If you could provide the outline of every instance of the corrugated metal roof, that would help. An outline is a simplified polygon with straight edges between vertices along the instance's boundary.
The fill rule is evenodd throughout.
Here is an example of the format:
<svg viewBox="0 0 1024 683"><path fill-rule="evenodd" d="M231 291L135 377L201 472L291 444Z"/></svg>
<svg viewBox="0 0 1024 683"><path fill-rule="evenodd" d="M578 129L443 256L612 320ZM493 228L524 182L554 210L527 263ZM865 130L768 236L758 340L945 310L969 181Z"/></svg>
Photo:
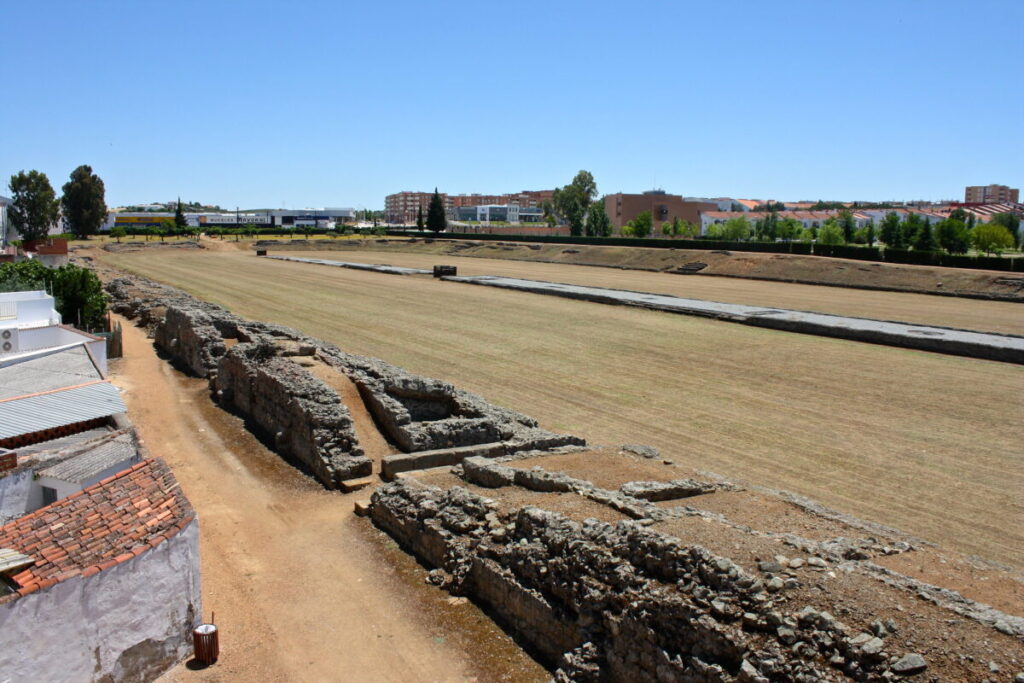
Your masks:
<svg viewBox="0 0 1024 683"><path fill-rule="evenodd" d="M30 433L126 412L127 408L121 398L118 389L105 380L91 384L0 402L0 439Z"/></svg>
<svg viewBox="0 0 1024 683"><path fill-rule="evenodd" d="M45 468L36 471L36 476L46 476L68 482L83 483L98 474L120 463L125 462L124 470L132 464L132 459L138 459L138 453L133 438L126 433L105 441L82 453Z"/></svg>
<svg viewBox="0 0 1024 683"><path fill-rule="evenodd" d="M107 435L113 431L112 427L104 426L46 441L18 447L16 451L21 459L26 457L49 451L59 451L82 445L86 442Z"/></svg>
<svg viewBox="0 0 1024 683"><path fill-rule="evenodd" d="M4 363L0 368L0 400L77 385L96 380L102 379L102 375L96 367L84 346L81 344L52 353L41 352L39 355Z"/></svg>
<svg viewBox="0 0 1024 683"><path fill-rule="evenodd" d="M6 574L21 570L34 564L35 560L30 557L15 550L4 548L0 548L0 574Z"/></svg>

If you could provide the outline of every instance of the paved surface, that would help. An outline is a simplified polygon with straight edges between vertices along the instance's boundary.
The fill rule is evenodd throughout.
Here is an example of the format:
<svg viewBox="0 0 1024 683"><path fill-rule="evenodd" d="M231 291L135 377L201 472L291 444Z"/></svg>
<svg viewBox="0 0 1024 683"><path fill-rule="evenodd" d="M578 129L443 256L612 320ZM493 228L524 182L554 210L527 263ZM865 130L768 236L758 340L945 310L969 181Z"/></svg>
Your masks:
<svg viewBox="0 0 1024 683"><path fill-rule="evenodd" d="M262 257L263 258L309 263L330 266L371 271L389 274L406 275L431 275L432 271L429 270L392 266L384 264L369 264L353 262L345 262L332 260L304 258L281 256L268 256Z"/></svg>
<svg viewBox="0 0 1024 683"><path fill-rule="evenodd" d="M936 352L1024 364L1024 337L971 331L782 309L690 299L666 295L493 276L442 278L450 281L509 289L596 302L639 307L676 313L709 317L751 325L904 347Z"/></svg>

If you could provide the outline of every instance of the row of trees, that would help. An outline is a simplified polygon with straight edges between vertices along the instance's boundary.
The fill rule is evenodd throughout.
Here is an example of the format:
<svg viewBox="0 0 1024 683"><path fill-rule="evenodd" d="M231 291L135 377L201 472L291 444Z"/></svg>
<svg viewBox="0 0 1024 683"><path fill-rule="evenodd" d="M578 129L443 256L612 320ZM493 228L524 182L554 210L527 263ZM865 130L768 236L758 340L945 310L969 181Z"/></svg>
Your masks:
<svg viewBox="0 0 1024 683"><path fill-rule="evenodd" d="M751 222L744 216L734 217L722 223L709 226L707 236L725 240L745 240L753 238L764 241L813 241L827 245L863 244L873 246L877 240L894 249L912 249L920 251L934 251L943 250L951 254L966 254L972 247L981 252L999 254L1020 244L1019 218L1012 213L998 214L988 223L975 225L974 215L957 208L947 219L933 224L920 214L910 213L903 220L896 212L888 212L877 228L873 221L859 228L851 211L845 209L837 215L829 218L819 227L804 227L800 221L769 212Z"/></svg>
<svg viewBox="0 0 1024 683"><path fill-rule="evenodd" d="M35 170L19 172L11 177L9 184L12 202L8 208L8 215L11 223L24 240L37 240L45 238L62 213L69 231L80 237L95 234L106 220L107 212L104 183L89 165L81 165L71 173L69 181L62 186L62 195L59 200L46 174Z"/></svg>

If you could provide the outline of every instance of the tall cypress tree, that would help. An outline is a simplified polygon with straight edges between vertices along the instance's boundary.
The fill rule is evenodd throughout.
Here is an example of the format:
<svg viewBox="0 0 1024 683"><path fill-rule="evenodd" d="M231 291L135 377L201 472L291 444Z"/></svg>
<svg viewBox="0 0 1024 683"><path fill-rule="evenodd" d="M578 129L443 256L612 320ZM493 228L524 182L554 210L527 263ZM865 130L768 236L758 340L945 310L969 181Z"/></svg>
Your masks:
<svg viewBox="0 0 1024 683"><path fill-rule="evenodd" d="M419 205L417 211L416 227L420 230L423 230L424 226L424 217L422 207L422 205Z"/></svg>
<svg viewBox="0 0 1024 683"><path fill-rule="evenodd" d="M181 203L179 197L177 204L174 218L174 222L175 226L179 231L183 229L187 226L187 221L185 217L183 212Z"/></svg>
<svg viewBox="0 0 1024 683"><path fill-rule="evenodd" d="M438 233L446 230L447 226L447 222L443 202L436 187L429 204L426 222L426 228L431 231Z"/></svg>

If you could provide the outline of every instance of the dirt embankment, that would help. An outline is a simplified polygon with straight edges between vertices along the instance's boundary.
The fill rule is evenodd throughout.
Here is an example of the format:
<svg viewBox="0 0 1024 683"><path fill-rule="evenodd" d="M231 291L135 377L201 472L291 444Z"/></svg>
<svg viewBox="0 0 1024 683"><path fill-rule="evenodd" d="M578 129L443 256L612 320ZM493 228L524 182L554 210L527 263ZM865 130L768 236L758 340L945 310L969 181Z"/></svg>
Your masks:
<svg viewBox="0 0 1024 683"><path fill-rule="evenodd" d="M334 241L316 240L300 240L272 244L275 251L289 250L316 251L349 250L424 253L495 259L506 259L669 272L705 265L696 274L837 286L1007 300L1024 302L1024 275L1016 273L880 263L814 256L717 251L686 249L682 241L679 249L658 249L630 247L579 246L433 239L419 240L378 239Z"/></svg>

